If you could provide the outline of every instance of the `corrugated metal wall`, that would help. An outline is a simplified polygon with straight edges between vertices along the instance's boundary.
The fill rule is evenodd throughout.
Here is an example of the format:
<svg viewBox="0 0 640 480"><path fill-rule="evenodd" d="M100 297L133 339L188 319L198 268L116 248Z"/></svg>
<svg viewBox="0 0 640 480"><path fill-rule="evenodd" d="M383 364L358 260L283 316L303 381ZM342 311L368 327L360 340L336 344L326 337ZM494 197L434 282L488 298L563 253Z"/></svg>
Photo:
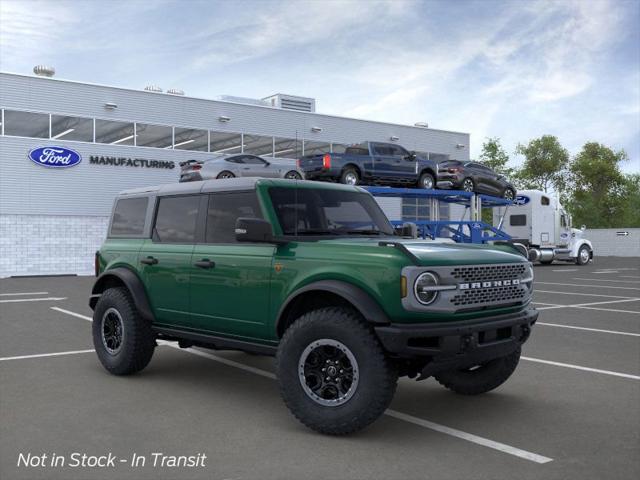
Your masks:
<svg viewBox="0 0 640 480"><path fill-rule="evenodd" d="M636 257L635 264L629 266L640 266L640 228L619 228L615 229L587 229L585 233L584 237L592 242L594 253L594 258L601 256L609 256Z"/></svg>

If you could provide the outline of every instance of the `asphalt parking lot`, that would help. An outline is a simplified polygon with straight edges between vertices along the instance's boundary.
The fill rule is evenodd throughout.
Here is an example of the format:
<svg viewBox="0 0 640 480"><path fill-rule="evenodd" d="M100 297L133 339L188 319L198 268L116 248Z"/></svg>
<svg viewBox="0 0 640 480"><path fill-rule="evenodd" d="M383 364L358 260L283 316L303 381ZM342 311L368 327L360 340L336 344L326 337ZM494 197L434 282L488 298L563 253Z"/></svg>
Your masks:
<svg viewBox="0 0 640 480"><path fill-rule="evenodd" d="M421 478L532 479L640 478L640 258L608 258L583 267L565 264L536 267L536 304L541 314L515 375L498 390L478 397L458 397L430 379L422 382L402 378L390 410L371 427L353 436L337 438L315 434L297 422L282 403L273 374L273 359L234 352L219 352L158 346L149 368L132 377L112 377L102 368L92 350L90 318L92 313L87 303L93 277L12 278L0 280L0 478L5 479L130 479L156 478L223 479L417 479ZM51 455L69 456L74 452L98 455L111 453L127 462L116 461L114 467L85 467L17 466L20 454ZM153 467L152 452L173 455L206 455L205 467ZM147 458L145 466L133 466L133 454Z"/></svg>

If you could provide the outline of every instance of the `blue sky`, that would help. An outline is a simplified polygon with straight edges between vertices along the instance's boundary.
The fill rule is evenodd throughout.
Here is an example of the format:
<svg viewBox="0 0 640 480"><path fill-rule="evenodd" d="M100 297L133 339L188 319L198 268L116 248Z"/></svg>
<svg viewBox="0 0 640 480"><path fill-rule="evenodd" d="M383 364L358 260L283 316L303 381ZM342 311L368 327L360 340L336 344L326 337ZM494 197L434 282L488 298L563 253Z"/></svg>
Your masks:
<svg viewBox="0 0 640 480"><path fill-rule="evenodd" d="M586 141L597 141L628 152L630 158L623 170L640 172L640 0L516 1L306 1L166 1L162 0L58 1L0 0L0 70L28 74L35 64L54 64L59 78L136 88L152 83L167 89L175 86L194 96L213 98L222 94L260 98L278 92L315 97L318 112L406 124L425 121L433 128L471 132L471 156L478 155L484 137L499 136L516 165L523 160L512 154L516 144L544 134L553 134L574 155Z"/></svg>

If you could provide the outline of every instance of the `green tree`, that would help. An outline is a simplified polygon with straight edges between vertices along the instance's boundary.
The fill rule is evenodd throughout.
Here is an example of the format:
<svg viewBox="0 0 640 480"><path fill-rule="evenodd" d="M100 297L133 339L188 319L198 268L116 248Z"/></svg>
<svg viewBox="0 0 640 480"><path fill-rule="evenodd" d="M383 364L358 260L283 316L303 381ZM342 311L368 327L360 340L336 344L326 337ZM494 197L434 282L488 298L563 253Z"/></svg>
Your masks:
<svg viewBox="0 0 640 480"><path fill-rule="evenodd" d="M484 165L503 175L509 177L513 175L514 170L506 165L510 160L509 156L502 146L498 137L491 137L485 139L482 148L482 152L479 157L480 162Z"/></svg>
<svg viewBox="0 0 640 480"><path fill-rule="evenodd" d="M640 228L640 174L637 173L625 175L623 196L624 200L623 205L623 209L620 217L619 226Z"/></svg>
<svg viewBox="0 0 640 480"><path fill-rule="evenodd" d="M552 188L559 193L565 189L566 184L565 180L566 172L569 161L569 152L563 148L556 137L551 135L544 135L539 138L531 140L526 145L520 144L516 147L516 154L522 154L525 158L524 164L517 172L515 178L520 188L528 188L539 189L545 192Z"/></svg>
<svg viewBox="0 0 640 480"><path fill-rule="evenodd" d="M568 208L574 217L575 225L585 224L591 227L609 227L630 226L622 224L624 217L633 222L634 215L632 201L634 187L637 191L638 180L633 177L627 178L621 173L619 164L627 159L627 154L622 150L616 152L604 145L594 142L588 142L583 146L581 151L574 157L569 168Z"/></svg>

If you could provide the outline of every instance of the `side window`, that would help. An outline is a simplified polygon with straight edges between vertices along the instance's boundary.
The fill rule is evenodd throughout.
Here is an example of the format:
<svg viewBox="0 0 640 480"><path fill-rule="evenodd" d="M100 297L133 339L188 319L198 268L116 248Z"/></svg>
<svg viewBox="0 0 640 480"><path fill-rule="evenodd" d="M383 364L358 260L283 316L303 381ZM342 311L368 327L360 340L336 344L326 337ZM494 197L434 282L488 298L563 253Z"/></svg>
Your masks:
<svg viewBox="0 0 640 480"><path fill-rule="evenodd" d="M236 192L212 194L209 197L206 232L206 243L235 243L235 226L237 218L241 217L258 218L262 218L262 214L255 191L249 192Z"/></svg>
<svg viewBox="0 0 640 480"><path fill-rule="evenodd" d="M409 155L408 151L403 148L404 147L398 146L389 146L389 150L391 151L390 155L401 157L405 157Z"/></svg>
<svg viewBox="0 0 640 480"><path fill-rule="evenodd" d="M148 201L148 197L139 197L137 198L130 198L118 200L115 208L110 231L110 235L125 236L138 236L143 234Z"/></svg>
<svg viewBox="0 0 640 480"><path fill-rule="evenodd" d="M544 196L542 196L541 199L541 205L545 206L550 205L550 199L548 197Z"/></svg>
<svg viewBox="0 0 640 480"><path fill-rule="evenodd" d="M382 144L372 144L374 152L377 155L391 155L391 151L386 145Z"/></svg>
<svg viewBox="0 0 640 480"><path fill-rule="evenodd" d="M249 155L243 157L243 163L250 164L254 164L262 165L266 163L264 160L259 157Z"/></svg>
<svg viewBox="0 0 640 480"><path fill-rule="evenodd" d="M526 224L526 215L524 214L520 214L516 215L511 215L510 218L510 226L525 226Z"/></svg>
<svg viewBox="0 0 640 480"><path fill-rule="evenodd" d="M227 162L240 164L245 163L242 156L236 156L234 157L230 157L226 159Z"/></svg>
<svg viewBox="0 0 640 480"><path fill-rule="evenodd" d="M166 197L160 198L153 235L153 240L157 242L166 243L192 243L195 241L196 225L200 195L191 195L189 196Z"/></svg>
<svg viewBox="0 0 640 480"><path fill-rule="evenodd" d="M562 216L561 214L561 226L563 227L567 227L566 215L565 217L564 213Z"/></svg>

